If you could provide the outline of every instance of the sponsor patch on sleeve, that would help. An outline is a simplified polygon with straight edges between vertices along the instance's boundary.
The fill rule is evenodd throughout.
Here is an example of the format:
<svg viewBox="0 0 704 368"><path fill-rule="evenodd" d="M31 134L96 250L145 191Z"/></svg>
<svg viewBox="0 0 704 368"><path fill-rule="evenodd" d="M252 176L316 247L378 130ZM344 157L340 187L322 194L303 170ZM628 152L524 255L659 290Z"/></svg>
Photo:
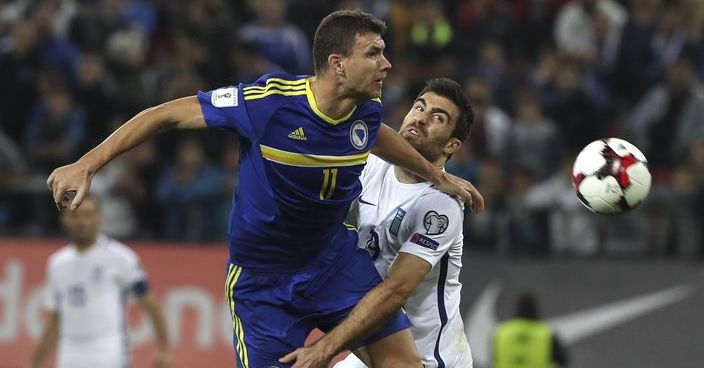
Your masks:
<svg viewBox="0 0 704 368"><path fill-rule="evenodd" d="M428 248L432 250L436 250L439 246L438 242L424 235L418 233L414 233L411 237L410 241L423 247Z"/></svg>
<svg viewBox="0 0 704 368"><path fill-rule="evenodd" d="M211 104L215 107L221 108L224 107L234 107L238 105L238 91L236 87L229 87L225 88L221 88L213 91L211 97Z"/></svg>

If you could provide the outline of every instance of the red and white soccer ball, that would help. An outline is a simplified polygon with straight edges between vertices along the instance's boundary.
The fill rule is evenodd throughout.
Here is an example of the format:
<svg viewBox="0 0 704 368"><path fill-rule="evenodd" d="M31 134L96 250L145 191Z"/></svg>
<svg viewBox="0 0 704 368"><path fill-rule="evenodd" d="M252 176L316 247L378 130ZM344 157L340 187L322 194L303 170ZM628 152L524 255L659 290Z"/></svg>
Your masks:
<svg viewBox="0 0 704 368"><path fill-rule="evenodd" d="M601 214L617 214L629 211L641 204L648 194L651 186L651 175L648 169L646 158L638 148L624 140L616 138L606 138L592 142L583 149L576 158L573 168L573 185L581 202L593 212Z"/></svg>

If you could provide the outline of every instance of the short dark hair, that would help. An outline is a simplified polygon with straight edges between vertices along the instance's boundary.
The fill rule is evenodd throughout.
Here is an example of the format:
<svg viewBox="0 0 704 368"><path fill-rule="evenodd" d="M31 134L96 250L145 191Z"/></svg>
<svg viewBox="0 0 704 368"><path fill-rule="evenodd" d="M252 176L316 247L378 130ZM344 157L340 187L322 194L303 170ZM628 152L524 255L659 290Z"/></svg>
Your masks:
<svg viewBox="0 0 704 368"><path fill-rule="evenodd" d="M454 80L447 78L435 78L427 80L425 86L417 96L417 98L428 92L432 92L438 95L446 98L450 100L460 109L460 114L457 120L450 138L458 138L462 143L466 139L470 132L474 122L475 116L470 100L464 92L462 86Z"/></svg>
<svg viewBox="0 0 704 368"><path fill-rule="evenodd" d="M327 59L330 54L337 53L347 56L351 54L356 35L360 33L371 32L382 35L387 29L384 22L372 15L358 10L340 10L327 15L320 23L317 28L314 36L313 47L314 67L316 72L323 72L327 67Z"/></svg>

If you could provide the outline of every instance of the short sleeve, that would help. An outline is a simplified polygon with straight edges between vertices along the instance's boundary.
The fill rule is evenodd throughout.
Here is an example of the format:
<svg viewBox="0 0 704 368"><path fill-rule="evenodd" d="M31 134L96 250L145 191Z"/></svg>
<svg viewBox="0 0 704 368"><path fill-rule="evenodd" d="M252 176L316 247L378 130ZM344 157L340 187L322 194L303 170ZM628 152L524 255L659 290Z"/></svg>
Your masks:
<svg viewBox="0 0 704 368"><path fill-rule="evenodd" d="M46 271L47 273L47 277L46 284L44 290L44 305L46 309L53 312L57 310L60 303L60 291L57 285L57 280L55 280L55 274L52 268L51 264L49 264Z"/></svg>
<svg viewBox="0 0 704 368"><path fill-rule="evenodd" d="M400 232L405 238L399 251L415 255L427 261L434 267L462 233L463 215L463 210L461 205L458 201L443 193L436 192L420 197L406 216L402 225L403 231Z"/></svg>
<svg viewBox="0 0 704 368"><path fill-rule="evenodd" d="M130 291L139 297L145 294L148 290L147 276L141 263L137 255L130 249L125 246L120 253L120 273L118 277L123 288Z"/></svg>
<svg viewBox="0 0 704 368"><path fill-rule="evenodd" d="M237 86L228 86L205 92L199 91L197 95L206 124L210 128L219 128L229 130L249 139L253 138L253 132L242 94L242 85Z"/></svg>

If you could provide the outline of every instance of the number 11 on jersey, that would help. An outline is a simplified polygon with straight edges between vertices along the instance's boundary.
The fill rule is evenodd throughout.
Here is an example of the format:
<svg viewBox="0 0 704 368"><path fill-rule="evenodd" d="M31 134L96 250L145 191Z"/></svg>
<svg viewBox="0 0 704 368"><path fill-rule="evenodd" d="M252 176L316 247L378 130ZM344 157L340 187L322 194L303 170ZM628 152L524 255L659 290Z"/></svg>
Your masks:
<svg viewBox="0 0 704 368"><path fill-rule="evenodd" d="M322 186L320 192L320 200L327 199L331 198L335 188L338 169L336 168L327 168L323 170L323 181Z"/></svg>

